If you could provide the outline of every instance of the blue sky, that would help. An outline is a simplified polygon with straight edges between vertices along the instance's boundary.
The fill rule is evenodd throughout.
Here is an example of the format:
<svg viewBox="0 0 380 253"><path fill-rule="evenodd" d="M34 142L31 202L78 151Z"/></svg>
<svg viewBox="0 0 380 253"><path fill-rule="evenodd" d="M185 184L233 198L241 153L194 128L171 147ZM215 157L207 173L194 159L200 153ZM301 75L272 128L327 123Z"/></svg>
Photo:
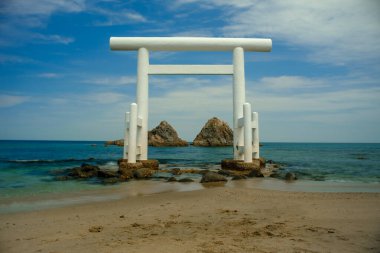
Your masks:
<svg viewBox="0 0 380 253"><path fill-rule="evenodd" d="M61 0L2 0L0 7L0 139L81 140L105 140L122 138L124 112L129 110L129 104L135 102L136 62L136 52L109 51L109 36L181 36L271 38L273 42L273 50L269 53L246 53L246 99L260 115L260 136L262 141L327 142L380 142L380 2L375 0L331 0L327 1L285 0L256 1L252 0L162 0L158 1L78 0L69 1ZM232 78L217 76L155 76L150 78L149 124L151 129L162 120L166 120L173 125L184 139L193 140L207 119L216 116L232 124ZM231 52L151 52L151 64L229 64L233 61Z"/></svg>

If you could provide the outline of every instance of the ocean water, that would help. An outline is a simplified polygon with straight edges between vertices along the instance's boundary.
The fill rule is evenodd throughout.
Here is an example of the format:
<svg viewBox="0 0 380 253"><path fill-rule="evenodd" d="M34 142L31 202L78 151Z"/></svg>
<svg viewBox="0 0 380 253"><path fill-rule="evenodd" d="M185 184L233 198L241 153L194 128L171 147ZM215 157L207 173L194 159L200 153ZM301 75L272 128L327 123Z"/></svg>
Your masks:
<svg viewBox="0 0 380 253"><path fill-rule="evenodd" d="M116 186L105 186L96 180L58 181L54 179L57 171L78 166L84 163L94 164L104 168L117 169L117 160L122 156L122 148L114 146L104 146L104 142L62 141L0 141L0 202L15 197L31 197L43 194L73 192L84 190L101 189L105 187L111 188ZM295 172L300 180L338 182L380 184L380 144L367 144L299 143L263 143L261 150L261 156L280 164L282 168L279 173ZM209 148L189 146L190 147L149 147L149 158L159 160L161 168L195 168L208 169L219 168L221 159L232 158L232 147L213 147Z"/></svg>

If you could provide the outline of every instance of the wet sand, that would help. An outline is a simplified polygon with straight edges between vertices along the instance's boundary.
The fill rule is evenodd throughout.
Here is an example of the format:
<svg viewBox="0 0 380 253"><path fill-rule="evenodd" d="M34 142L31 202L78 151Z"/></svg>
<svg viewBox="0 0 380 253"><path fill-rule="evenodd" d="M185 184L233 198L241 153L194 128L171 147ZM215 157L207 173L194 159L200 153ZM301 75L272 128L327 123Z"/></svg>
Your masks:
<svg viewBox="0 0 380 253"><path fill-rule="evenodd" d="M32 211L0 214L0 252L202 252L206 253L219 252L380 252L380 193L361 193L307 192L260 189L252 186L252 181L245 181L230 183L223 187L215 185L203 186L197 183L183 184L146 181L144 182L131 182L121 187L96 193L100 200L62 206L52 204L54 208ZM65 201L68 196L58 196L55 202ZM287 186L295 188L297 184ZM261 181L265 184L270 181Z"/></svg>

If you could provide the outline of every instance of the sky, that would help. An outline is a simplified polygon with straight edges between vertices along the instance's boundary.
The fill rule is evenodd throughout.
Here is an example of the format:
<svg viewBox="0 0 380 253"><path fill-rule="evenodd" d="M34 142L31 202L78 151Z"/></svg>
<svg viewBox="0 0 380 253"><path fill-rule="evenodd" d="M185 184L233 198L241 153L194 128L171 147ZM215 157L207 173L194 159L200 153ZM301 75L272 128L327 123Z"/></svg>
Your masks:
<svg viewBox="0 0 380 253"><path fill-rule="evenodd" d="M110 140L123 138L124 128L124 114L136 99L136 51L111 51L109 47L110 36L131 37L161 37L169 36L204 37L271 38L273 42L272 53L245 52L246 100L260 116L260 140L266 142L380 142L380 0L322 0L318 1L300 0L132 0L128 1L108 0L1 0L0 5L0 139L19 140ZM192 141L208 119L216 116L232 125L232 76L206 76L190 75L186 76L151 76L149 86L149 129L155 127L162 120L168 121L184 140ZM155 64L232 64L232 52L150 52L150 63Z"/></svg>

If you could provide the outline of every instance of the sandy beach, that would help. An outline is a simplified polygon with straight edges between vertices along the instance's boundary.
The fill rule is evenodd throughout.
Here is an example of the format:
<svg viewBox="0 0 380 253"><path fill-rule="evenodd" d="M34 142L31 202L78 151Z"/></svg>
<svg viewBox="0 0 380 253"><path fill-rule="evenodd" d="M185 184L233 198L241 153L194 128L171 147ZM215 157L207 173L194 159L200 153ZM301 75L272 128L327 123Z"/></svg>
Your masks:
<svg viewBox="0 0 380 253"><path fill-rule="evenodd" d="M0 252L202 252L206 253L219 252L380 252L380 193L345 193L295 192L237 187L212 186L190 191L178 191L164 190L159 193L152 193L146 190L139 193L126 195L115 200L79 204L34 211L0 214ZM144 189L148 186L144 183L137 183L132 187ZM150 188L157 183L148 183ZM191 183L196 188L198 184ZM166 183L156 182L162 185Z"/></svg>

